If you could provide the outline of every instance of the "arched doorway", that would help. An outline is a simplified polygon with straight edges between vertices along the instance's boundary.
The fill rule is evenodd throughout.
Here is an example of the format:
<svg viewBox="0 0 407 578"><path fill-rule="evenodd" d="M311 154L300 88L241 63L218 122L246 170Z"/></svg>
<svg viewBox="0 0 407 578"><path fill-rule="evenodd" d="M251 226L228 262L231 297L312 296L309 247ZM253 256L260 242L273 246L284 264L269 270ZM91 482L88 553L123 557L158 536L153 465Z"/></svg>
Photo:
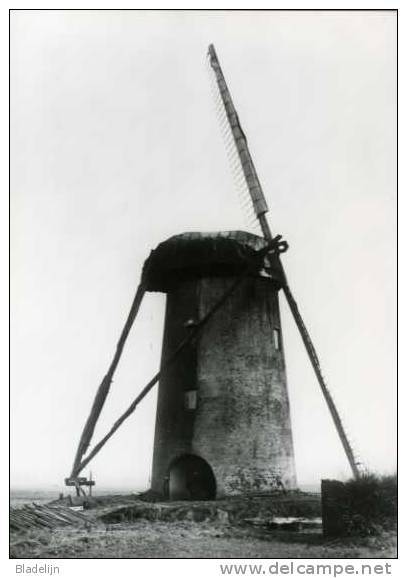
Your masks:
<svg viewBox="0 0 407 578"><path fill-rule="evenodd" d="M197 456L188 454L176 459L171 465L169 471L169 500L210 500L216 498L216 481L212 470L208 463L203 459Z"/></svg>

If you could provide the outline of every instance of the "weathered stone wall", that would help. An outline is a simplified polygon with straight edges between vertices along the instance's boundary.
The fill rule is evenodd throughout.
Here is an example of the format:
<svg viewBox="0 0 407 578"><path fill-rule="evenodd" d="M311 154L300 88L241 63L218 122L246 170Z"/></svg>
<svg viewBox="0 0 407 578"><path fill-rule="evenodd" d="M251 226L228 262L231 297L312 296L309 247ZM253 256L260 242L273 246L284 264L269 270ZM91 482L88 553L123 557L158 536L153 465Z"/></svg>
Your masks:
<svg viewBox="0 0 407 578"><path fill-rule="evenodd" d="M165 372L159 383L154 444L152 483L152 489L160 494L163 490L164 483L171 462L178 456L192 453L193 426L196 412L186 410L184 406L184 392L189 389L196 389L197 368L196 344L191 344L179 356L176 363L169 367ZM166 312L162 353L162 363L171 355L188 333L188 329L183 324L190 319L196 319L198 315L197 288L197 281L186 281L175 287L167 296Z"/></svg>
<svg viewBox="0 0 407 578"><path fill-rule="evenodd" d="M153 466L152 489L162 493L170 465L176 458L184 454L194 454L206 460L213 470L217 484L217 496L270 490L283 484L288 489L296 486L289 406L287 391L283 345L280 331L280 347L276 350L273 339L273 328L280 329L278 294L269 278L249 277L226 302L210 321L196 344L191 346L161 380L159 387ZM233 281L231 277L207 277L192 281L183 281L168 291L163 351L164 360L187 334L186 321L203 317L223 294ZM184 391L197 388L197 409L189 410L184 407Z"/></svg>
<svg viewBox="0 0 407 578"><path fill-rule="evenodd" d="M278 487L280 480L288 489L296 486L289 406L287 391L283 346L280 331L280 348L276 351L273 341L273 328L280 330L280 320L277 291L273 290L269 279L258 277L245 280L209 323L198 344L198 363L197 378L199 394L199 407L194 426L193 447L213 468L217 480L219 496L254 491L266 491ZM204 316L234 280L218 278L207 278L200 281L199 315Z"/></svg>

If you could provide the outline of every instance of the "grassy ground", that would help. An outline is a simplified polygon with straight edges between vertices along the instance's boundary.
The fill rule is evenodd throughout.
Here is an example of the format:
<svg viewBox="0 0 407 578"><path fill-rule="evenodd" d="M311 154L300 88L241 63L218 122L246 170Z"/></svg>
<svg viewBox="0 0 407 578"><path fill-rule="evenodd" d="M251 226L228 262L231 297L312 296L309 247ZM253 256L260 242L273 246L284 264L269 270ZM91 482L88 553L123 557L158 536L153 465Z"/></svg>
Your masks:
<svg viewBox="0 0 407 578"><path fill-rule="evenodd" d="M193 502L149 503L130 495L105 496L94 499L92 507L83 512L88 520L86 527L70 526L50 530L42 529L31 529L11 535L11 558L350 558L396 558L396 532L387 532L378 537L325 540L318 526L296 532L270 529L266 522L279 516L290 517L318 518L321 513L320 497L299 492L288 495L252 498L239 497L211 502Z"/></svg>
<svg viewBox="0 0 407 578"><path fill-rule="evenodd" d="M140 520L134 522L110 525L99 524L88 529L82 529L70 527L58 529L51 532L47 530L32 530L12 536L10 554L12 558L392 558L396 557L396 533L389 532L379 538L344 539L332 541L324 540L320 533L299 533L268 531L261 529L224 525L206 522L200 523L184 521L174 522Z"/></svg>

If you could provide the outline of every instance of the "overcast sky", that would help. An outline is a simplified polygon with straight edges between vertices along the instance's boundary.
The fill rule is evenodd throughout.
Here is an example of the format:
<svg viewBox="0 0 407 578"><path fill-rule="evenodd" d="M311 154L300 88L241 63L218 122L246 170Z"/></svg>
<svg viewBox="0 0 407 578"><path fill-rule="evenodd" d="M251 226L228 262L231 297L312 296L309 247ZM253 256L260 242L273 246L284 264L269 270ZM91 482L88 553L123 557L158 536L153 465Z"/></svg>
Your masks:
<svg viewBox="0 0 407 578"><path fill-rule="evenodd" d="M11 15L12 411L12 485L60 485L70 470L80 433L100 381L106 371L137 286L143 261L157 244L171 235L187 231L250 230L234 187L212 99L206 63L207 45L214 42L270 207L269 219L273 230L287 238L291 248L283 257L290 284L314 341L326 377L357 453L368 468L380 472L394 472L396 457L395 306L396 130L396 14L391 12L236 12L18 11ZM317 483L321 477L347 477L350 471L315 378L282 296L283 327L298 479L301 484ZM95 443L159 368L165 298L161 294L148 294L131 335L95 435ZM155 403L154 391L96 458L90 467L100 486L148 487L152 455Z"/></svg>

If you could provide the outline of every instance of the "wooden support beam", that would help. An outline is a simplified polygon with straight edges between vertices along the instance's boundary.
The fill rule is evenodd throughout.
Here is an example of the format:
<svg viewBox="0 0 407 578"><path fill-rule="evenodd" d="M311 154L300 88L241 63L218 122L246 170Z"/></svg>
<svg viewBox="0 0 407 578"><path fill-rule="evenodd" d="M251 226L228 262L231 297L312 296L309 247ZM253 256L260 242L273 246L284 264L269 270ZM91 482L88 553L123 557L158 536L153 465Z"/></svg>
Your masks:
<svg viewBox="0 0 407 578"><path fill-rule="evenodd" d="M249 272L253 267L253 263L250 263L242 272L210 310L190 331L187 337L182 341L169 358L165 361L160 370L148 383L127 409L114 424L111 429L82 461L76 468L71 477L76 477L88 464L102 448L127 418L133 413L140 402L154 386L159 380L163 372L169 368L188 344L199 335L207 323L212 317L223 305L241 283L246 279ZM280 240L272 239L263 249L256 251L256 259L262 264L266 255L274 252L278 255Z"/></svg>

